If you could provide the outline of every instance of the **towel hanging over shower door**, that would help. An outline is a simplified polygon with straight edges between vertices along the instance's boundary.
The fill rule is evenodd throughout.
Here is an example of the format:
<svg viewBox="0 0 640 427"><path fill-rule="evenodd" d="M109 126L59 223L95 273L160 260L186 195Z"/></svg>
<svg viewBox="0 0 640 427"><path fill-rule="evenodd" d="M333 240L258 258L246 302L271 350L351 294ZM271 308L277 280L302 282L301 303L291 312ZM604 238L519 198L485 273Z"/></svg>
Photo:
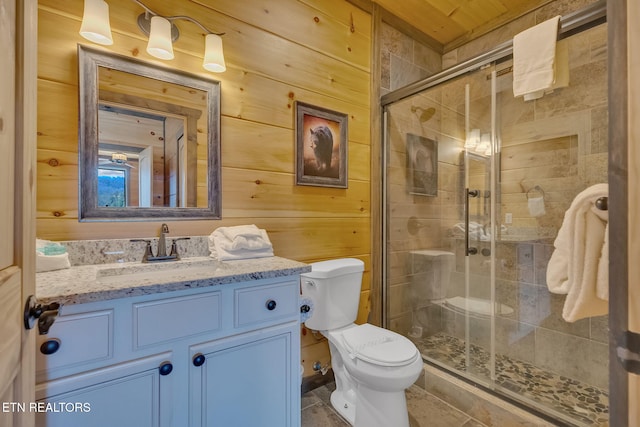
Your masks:
<svg viewBox="0 0 640 427"><path fill-rule="evenodd" d="M557 237L554 243L555 248L547 267L547 285L550 291L559 294L567 294L562 315L565 321L572 322L584 318L608 314L608 211L597 208L595 203L599 198L608 196L608 184L597 184L578 194L567 211Z"/></svg>

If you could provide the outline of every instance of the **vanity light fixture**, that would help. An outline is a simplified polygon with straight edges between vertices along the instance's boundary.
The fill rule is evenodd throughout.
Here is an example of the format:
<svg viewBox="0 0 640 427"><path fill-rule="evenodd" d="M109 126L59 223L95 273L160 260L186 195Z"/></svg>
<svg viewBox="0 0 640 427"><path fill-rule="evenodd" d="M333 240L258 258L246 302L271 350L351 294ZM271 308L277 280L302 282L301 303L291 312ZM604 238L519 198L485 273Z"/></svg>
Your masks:
<svg viewBox="0 0 640 427"><path fill-rule="evenodd" d="M112 45L113 43L109 20L109 5L103 0L85 0L83 18L80 33L84 38L98 44L107 45Z"/></svg>
<svg viewBox="0 0 640 427"><path fill-rule="evenodd" d="M147 52L154 57L165 60L169 60L174 58L172 43L179 38L179 31L173 21L186 20L198 25L205 33L205 48L203 66L206 70L214 72L224 72L226 68L221 37L224 33L215 33L211 31L198 21L188 16L163 16L151 10L139 0L130 0L136 3L144 9L144 13L138 16L137 23L142 32L149 37ZM113 44L109 20L109 7L105 0L84 0L84 11L80 34L86 39L98 44L109 45Z"/></svg>

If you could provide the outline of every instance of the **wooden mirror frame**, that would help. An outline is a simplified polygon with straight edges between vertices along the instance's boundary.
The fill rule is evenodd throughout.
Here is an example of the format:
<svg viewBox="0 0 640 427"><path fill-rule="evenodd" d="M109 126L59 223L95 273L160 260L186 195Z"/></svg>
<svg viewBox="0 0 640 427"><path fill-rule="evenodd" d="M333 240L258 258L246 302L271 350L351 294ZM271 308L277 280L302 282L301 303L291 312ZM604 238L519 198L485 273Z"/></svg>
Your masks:
<svg viewBox="0 0 640 427"><path fill-rule="evenodd" d="M221 173L220 150L220 82L173 69L169 69L111 53L78 45L79 79L79 197L79 221L147 221L160 220L221 219ZM196 89L207 93L207 143L208 147L207 162L207 207L98 207L98 173L98 67L112 68L116 70Z"/></svg>

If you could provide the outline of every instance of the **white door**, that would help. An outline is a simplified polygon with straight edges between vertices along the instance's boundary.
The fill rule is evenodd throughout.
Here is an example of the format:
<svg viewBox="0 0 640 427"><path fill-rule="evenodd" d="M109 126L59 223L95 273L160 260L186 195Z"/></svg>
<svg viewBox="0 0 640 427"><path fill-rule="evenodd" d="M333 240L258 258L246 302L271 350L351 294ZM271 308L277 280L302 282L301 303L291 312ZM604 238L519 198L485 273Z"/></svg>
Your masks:
<svg viewBox="0 0 640 427"><path fill-rule="evenodd" d="M153 189L153 146L149 146L139 153L139 207L152 207Z"/></svg>
<svg viewBox="0 0 640 427"><path fill-rule="evenodd" d="M2 405L0 412L0 426L33 426L33 414L21 409L34 400L35 367L34 362L34 332L25 331L22 312L27 296L34 293L35 234L34 228L35 201L33 183L35 172L36 67L37 37L36 19L37 15L37 2L33 0L2 0L0 8L0 50L3 54L3 65L0 69L0 154L0 199L3 205L0 211L0 321L0 398Z"/></svg>

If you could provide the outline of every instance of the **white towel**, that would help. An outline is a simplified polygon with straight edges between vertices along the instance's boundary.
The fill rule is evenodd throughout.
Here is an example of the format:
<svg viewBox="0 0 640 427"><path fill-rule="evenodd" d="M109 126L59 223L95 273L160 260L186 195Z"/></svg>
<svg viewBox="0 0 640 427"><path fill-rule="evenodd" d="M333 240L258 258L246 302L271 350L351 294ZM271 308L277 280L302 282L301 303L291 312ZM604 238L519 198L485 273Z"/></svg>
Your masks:
<svg viewBox="0 0 640 427"><path fill-rule="evenodd" d="M54 255L44 255L43 253L36 251L36 271L37 273L57 270L70 268L69 254L67 253L60 254Z"/></svg>
<svg viewBox="0 0 640 427"><path fill-rule="evenodd" d="M546 212L545 208L544 197L540 196L541 197L533 197L528 199L528 206L529 214L533 217L538 217L543 216Z"/></svg>
<svg viewBox="0 0 640 427"><path fill-rule="evenodd" d="M543 96L546 91L553 90L555 82L560 87L568 85L568 53L566 45L560 46L560 50L557 55L557 38L560 16L557 16L526 30L516 35L513 40L513 86L514 96L524 96L525 101L537 99Z"/></svg>
<svg viewBox="0 0 640 427"><path fill-rule="evenodd" d="M228 260L267 257L274 256L272 245L266 231L258 228L254 225L246 225L248 226L225 227L218 227L209 237L209 247L211 256L222 261Z"/></svg>
<svg viewBox="0 0 640 427"><path fill-rule="evenodd" d="M578 194L567 211L557 237L554 243L555 249L547 266L547 286L552 293L567 294L562 315L566 321L571 322L588 317L603 315L608 312L608 211L602 211L595 207L595 203L598 198L608 196L608 184L597 184Z"/></svg>
<svg viewBox="0 0 640 427"><path fill-rule="evenodd" d="M262 230L253 224L249 225L245 225L229 227L220 227L219 230L224 233L226 237L232 240L239 236L246 237L262 237Z"/></svg>

